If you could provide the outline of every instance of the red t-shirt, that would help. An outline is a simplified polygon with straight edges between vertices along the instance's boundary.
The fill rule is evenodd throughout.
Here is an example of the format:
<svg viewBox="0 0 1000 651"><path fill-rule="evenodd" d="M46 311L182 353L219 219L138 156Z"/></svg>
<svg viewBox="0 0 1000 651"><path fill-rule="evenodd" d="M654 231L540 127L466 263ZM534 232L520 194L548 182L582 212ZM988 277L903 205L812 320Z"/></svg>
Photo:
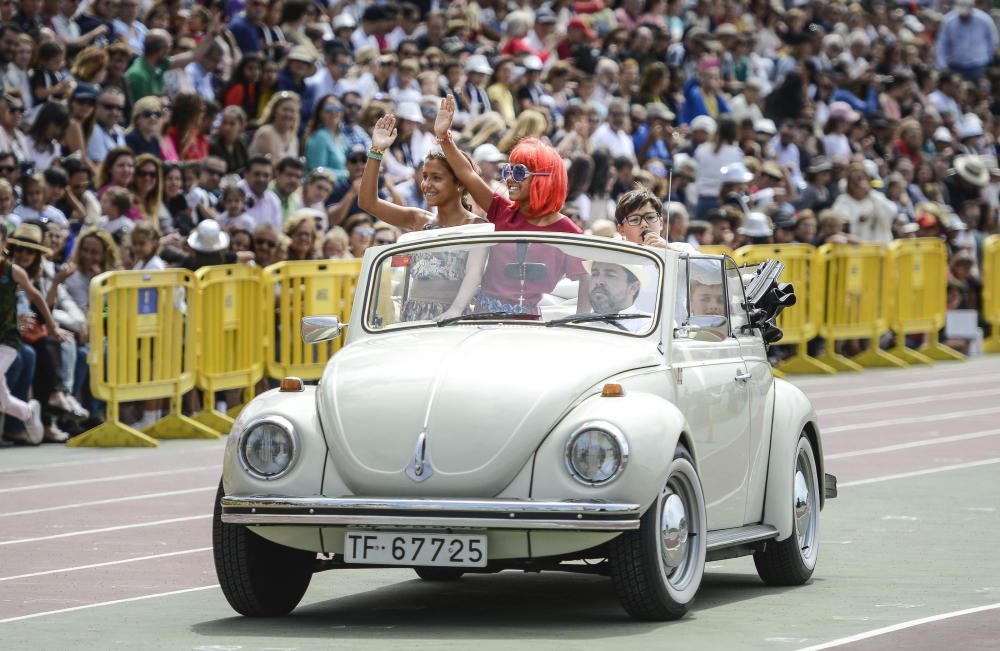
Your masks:
<svg viewBox="0 0 1000 651"><path fill-rule="evenodd" d="M479 307L480 311L507 310L509 305L523 307L525 312L538 313L537 305L543 294L551 292L560 279L564 277L574 278L587 273L580 260L564 253L557 247L534 242L521 249L517 243L505 243L492 246L482 282L482 296ZM514 209L511 200L495 193L486 218L495 225L497 231L527 231L583 233L569 218L563 216L559 220L546 226L538 226L526 220L520 212ZM520 265L522 252L524 263L543 263L547 272L543 278L524 281L522 302L522 288L520 278L508 278L505 273L507 265Z"/></svg>

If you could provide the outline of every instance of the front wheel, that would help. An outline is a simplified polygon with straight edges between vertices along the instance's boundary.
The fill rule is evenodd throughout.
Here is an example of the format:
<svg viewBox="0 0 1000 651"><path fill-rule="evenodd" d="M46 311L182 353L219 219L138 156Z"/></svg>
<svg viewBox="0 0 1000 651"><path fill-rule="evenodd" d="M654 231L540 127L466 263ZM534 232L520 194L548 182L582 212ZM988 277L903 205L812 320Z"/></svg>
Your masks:
<svg viewBox="0 0 1000 651"><path fill-rule="evenodd" d="M678 619L686 613L701 584L706 559L707 521L705 502L701 483L690 454L682 447L678 447L669 469L666 485L656 500L642 517L639 530L628 532L611 541L609 557L612 582L624 608L633 618L646 621L661 621Z"/></svg>
<svg viewBox="0 0 1000 651"><path fill-rule="evenodd" d="M806 583L811 577L817 561L819 541L819 520L820 500L817 463L811 443L805 435L801 435L797 444L792 493L793 527L792 535L780 542L768 542L763 550L754 554L754 562L760 578L769 585L782 586L800 585Z"/></svg>
<svg viewBox="0 0 1000 651"><path fill-rule="evenodd" d="M316 558L315 553L290 548L271 542L252 532L246 526L224 523L221 518L221 499L224 494L221 483L216 497L213 520L213 546L216 572L224 595L234 610L245 616L256 617L278 616L288 614L298 605L310 582Z"/></svg>

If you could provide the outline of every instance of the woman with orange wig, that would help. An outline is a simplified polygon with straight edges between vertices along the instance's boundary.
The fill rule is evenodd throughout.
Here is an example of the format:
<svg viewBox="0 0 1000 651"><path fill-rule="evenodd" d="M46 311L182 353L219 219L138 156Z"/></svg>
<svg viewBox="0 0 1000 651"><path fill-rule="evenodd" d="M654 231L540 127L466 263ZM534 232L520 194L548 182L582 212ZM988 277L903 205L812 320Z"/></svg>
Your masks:
<svg viewBox="0 0 1000 651"><path fill-rule="evenodd" d="M508 187L509 198L494 192L454 143L450 130L455 111L454 97L450 95L442 101L434 126L435 135L450 166L461 184L476 203L487 212L486 218L499 231L534 231L583 233L570 219L560 213L567 197L568 179L565 163L555 149L535 138L520 140L511 151L508 163L501 168L501 177ZM585 311L588 301L587 274L580 260L563 255L557 247L530 246L523 252L514 243L493 246L481 278L482 284L476 300L477 311L486 311L538 313L537 301L542 294L550 292L563 276L580 280L578 311ZM539 262L554 272L531 284L529 302L518 300L523 288L521 283L505 277L504 269L508 263ZM461 289L450 309L440 319L461 315L471 300L480 279L478 274L467 273Z"/></svg>

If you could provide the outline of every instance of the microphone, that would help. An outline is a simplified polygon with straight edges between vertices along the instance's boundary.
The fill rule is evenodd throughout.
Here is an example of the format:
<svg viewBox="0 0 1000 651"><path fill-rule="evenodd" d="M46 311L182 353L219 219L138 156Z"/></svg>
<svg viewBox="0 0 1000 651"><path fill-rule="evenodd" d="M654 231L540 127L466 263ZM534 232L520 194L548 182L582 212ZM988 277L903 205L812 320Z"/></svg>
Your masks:
<svg viewBox="0 0 1000 651"><path fill-rule="evenodd" d="M642 230L640 237L640 240L643 241L645 240L647 236L655 233L649 228L647 227Z"/></svg>

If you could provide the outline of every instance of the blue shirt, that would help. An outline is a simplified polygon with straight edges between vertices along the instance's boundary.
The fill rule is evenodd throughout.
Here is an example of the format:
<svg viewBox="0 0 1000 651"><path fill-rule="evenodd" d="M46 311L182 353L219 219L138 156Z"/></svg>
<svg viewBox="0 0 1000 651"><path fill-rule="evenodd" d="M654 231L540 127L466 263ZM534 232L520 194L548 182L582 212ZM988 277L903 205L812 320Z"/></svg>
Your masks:
<svg viewBox="0 0 1000 651"><path fill-rule="evenodd" d="M650 159L658 159L664 161L669 161L671 157L668 148L663 140L659 139L650 145L646 153L646 157ZM641 124L632 136L636 155L638 156L647 139L649 131L649 124Z"/></svg>
<svg viewBox="0 0 1000 651"><path fill-rule="evenodd" d="M936 64L939 69L947 69L952 66L963 67L972 67L985 66L991 63L998 41L997 29L989 15L979 9L973 9L968 18L964 20L959 16L957 11L951 11L945 17L938 32L937 43L937 57Z"/></svg>
<svg viewBox="0 0 1000 651"><path fill-rule="evenodd" d="M230 24L230 29L240 49L244 53L257 53L261 52L260 36L257 27L252 23L246 19L245 15L240 14Z"/></svg>

